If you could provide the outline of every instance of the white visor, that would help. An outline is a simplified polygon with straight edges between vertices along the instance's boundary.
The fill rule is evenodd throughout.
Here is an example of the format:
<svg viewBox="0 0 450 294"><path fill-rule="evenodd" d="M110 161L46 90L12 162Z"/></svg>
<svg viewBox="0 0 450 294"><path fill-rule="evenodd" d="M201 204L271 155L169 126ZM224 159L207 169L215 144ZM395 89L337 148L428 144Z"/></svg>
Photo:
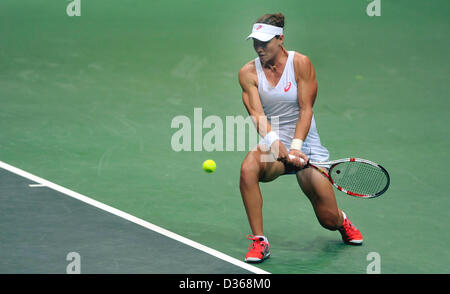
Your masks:
<svg viewBox="0 0 450 294"><path fill-rule="evenodd" d="M252 33L245 39L247 40L250 38L255 38L263 42L266 42L270 40L277 35L283 35L283 28L266 24L260 23L255 23L253 26Z"/></svg>

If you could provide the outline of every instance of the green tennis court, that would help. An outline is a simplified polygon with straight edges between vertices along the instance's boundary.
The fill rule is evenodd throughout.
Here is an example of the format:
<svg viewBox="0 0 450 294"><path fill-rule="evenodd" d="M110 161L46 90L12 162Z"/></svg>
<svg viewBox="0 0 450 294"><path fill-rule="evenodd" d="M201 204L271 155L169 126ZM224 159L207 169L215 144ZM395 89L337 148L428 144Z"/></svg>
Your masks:
<svg viewBox="0 0 450 294"><path fill-rule="evenodd" d="M248 116L242 101L237 75L241 66L256 56L251 43L244 41L256 19L264 13L282 12L286 16L285 47L309 56L316 69L319 89L314 111L321 140L330 152L330 158L361 157L380 163L391 173L391 186L384 196L370 200L358 199L336 192L338 203L364 235L364 245L359 247L344 246L338 233L325 230L318 223L309 201L301 191L294 177L285 175L274 182L261 185L264 199L264 229L270 241L272 257L255 268L272 273L366 273L369 252L377 252L381 258L381 273L450 273L449 230L449 180L450 114L449 1L381 0L381 16L368 17L365 9L372 1L361 0L341 1L322 0L282 1L153 1L81 0L81 16L68 17L66 9L71 1L2 0L0 6L0 161L203 245L242 262L249 245L246 235L251 233L239 191L239 169L247 151L174 151L170 142L177 129L170 126L175 116L187 116L194 133L194 108L201 108L203 118L214 115L225 121L227 116ZM107 219L107 212L43 187L28 187L33 183L2 169L0 173L0 216L1 273L65 272L70 244L77 244L84 264L91 262L90 272L171 273L189 272L208 273L238 273L250 271L202 253L119 218ZM206 158L217 162L217 171L207 175L200 166ZM70 229L89 233L64 239L56 237ZM158 259L147 264L139 257L140 251ZM190 252L187 261L170 258L184 252ZM104 244L104 254L95 254L98 244ZM91 230L104 233L93 236ZM77 221L66 223L69 217Z"/></svg>

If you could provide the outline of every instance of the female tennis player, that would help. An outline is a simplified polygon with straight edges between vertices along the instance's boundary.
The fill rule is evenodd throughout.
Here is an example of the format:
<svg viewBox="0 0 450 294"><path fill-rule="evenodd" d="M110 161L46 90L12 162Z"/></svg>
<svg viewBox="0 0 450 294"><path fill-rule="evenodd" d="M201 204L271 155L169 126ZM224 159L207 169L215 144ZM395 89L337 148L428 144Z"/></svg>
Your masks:
<svg viewBox="0 0 450 294"><path fill-rule="evenodd" d="M249 152L242 163L240 174L240 190L252 232L247 238L253 241L244 260L248 262L261 262L270 256L269 242L263 231L262 198L259 183L272 181L281 175L295 174L299 185L311 202L318 220L323 227L330 230L338 230L346 244L361 245L363 241L361 233L352 224L343 211L338 208L332 185L321 173L312 168L298 169L303 167L300 158L306 161L327 161L329 157L328 150L321 145L313 113L313 107L318 89L314 68L309 58L295 51L287 51L284 46L284 16L280 13L263 15L254 23L252 32L246 39L253 39L253 45L258 57L244 65L239 72L239 81L242 88L242 97L245 107L255 123L257 131L263 139L256 148Z"/></svg>

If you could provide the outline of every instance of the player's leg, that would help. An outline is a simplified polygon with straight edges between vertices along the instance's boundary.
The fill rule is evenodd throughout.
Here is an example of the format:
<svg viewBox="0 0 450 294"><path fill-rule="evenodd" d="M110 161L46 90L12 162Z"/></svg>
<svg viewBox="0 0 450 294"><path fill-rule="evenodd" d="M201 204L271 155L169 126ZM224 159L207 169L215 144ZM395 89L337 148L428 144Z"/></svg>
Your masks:
<svg viewBox="0 0 450 294"><path fill-rule="evenodd" d="M241 194L253 235L247 236L248 239L253 241L245 258L245 262L261 262L270 256L269 243L263 232L263 224L262 209L263 201L259 185L259 182L266 182L274 180L280 175L284 173L284 165L280 162L276 161L266 162L261 157L270 153L261 151L259 148L256 148L248 153L241 166L240 177L240 188Z"/></svg>
<svg viewBox="0 0 450 294"><path fill-rule="evenodd" d="M317 218L320 224L325 228L331 230L336 230L343 224L343 216L341 211L338 207L333 188L330 182L326 178L313 168L306 168L297 173L297 179L300 186L303 191L309 199L314 209Z"/></svg>
<svg viewBox="0 0 450 294"><path fill-rule="evenodd" d="M267 155L270 153L262 151L260 148L255 148L247 154L241 165L240 176L240 188L241 194L248 218L251 229L254 235L263 235L263 230L262 209L263 201L259 184L259 182L268 182L273 180L284 173L284 165L278 161L265 162L261 159L263 155Z"/></svg>
<svg viewBox="0 0 450 294"><path fill-rule="evenodd" d="M309 199L314 209L317 218L320 224L325 228L331 230L338 230L341 234L343 241L348 244L355 245L361 245L363 241L363 237L357 228L352 225L352 224L343 211L339 209L337 203L333 188L329 180L313 168L307 168L297 173L297 178L300 186Z"/></svg>

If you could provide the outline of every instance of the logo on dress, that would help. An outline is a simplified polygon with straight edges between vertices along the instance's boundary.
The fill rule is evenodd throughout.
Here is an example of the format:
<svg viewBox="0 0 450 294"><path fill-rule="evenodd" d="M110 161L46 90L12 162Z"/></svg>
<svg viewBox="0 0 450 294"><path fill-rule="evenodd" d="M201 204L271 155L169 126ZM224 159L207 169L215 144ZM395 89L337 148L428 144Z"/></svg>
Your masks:
<svg viewBox="0 0 450 294"><path fill-rule="evenodd" d="M284 89L285 92L288 92L290 90L291 86L291 82L288 83L288 84Z"/></svg>

